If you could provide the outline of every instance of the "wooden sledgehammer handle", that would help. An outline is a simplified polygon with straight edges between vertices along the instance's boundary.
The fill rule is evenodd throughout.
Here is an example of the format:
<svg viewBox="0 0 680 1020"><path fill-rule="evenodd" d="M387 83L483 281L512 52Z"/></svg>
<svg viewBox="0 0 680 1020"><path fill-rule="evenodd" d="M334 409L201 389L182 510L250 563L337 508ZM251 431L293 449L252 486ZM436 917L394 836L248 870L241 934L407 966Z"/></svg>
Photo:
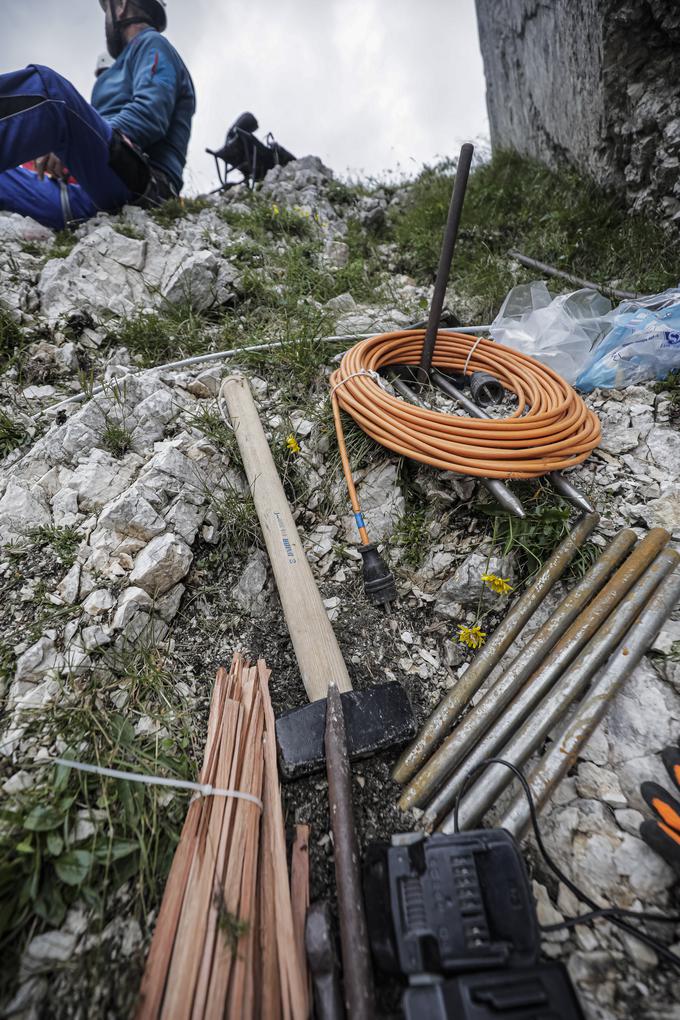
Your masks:
<svg viewBox="0 0 680 1020"><path fill-rule="evenodd" d="M223 383L221 394L228 410L253 498L289 631L307 695L310 701L326 698L329 681L333 679L340 692L350 691L352 687L345 663L302 546L247 380L240 377L230 377Z"/></svg>

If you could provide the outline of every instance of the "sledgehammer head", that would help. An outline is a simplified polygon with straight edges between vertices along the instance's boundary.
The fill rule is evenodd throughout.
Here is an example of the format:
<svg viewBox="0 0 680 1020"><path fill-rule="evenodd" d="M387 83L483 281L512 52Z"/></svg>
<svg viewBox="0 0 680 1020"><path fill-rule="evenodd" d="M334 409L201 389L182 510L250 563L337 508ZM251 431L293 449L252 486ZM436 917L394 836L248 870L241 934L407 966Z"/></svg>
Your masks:
<svg viewBox="0 0 680 1020"><path fill-rule="evenodd" d="M405 691L397 681L377 685L365 691L349 691L341 695L349 755L351 759L363 758L392 747L398 747L412 740L417 728L413 711ZM276 730L280 770L284 779L293 779L321 770L325 764L324 741L327 701L322 699L282 714L276 721Z"/></svg>

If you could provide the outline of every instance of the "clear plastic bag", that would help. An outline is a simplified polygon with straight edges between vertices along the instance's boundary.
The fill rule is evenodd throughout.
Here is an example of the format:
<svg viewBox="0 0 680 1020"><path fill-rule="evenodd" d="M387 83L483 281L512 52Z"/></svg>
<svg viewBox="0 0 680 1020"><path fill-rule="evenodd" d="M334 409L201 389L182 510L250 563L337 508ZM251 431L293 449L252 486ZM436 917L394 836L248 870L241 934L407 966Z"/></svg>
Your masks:
<svg viewBox="0 0 680 1020"><path fill-rule="evenodd" d="M573 384L583 369L597 340L612 327L605 317L612 310L611 302L596 291L585 289L553 298L543 280L515 286L506 297L490 330L492 338L540 360Z"/></svg>
<svg viewBox="0 0 680 1020"><path fill-rule="evenodd" d="M660 294L624 302L613 310L609 300L597 292L584 289L554 298L543 281L517 286L509 292L491 328L491 334L494 339L531 355L550 367L579 389L587 391L597 388L620 388L648 380L665 378L671 371L680 370L680 287L670 289Z"/></svg>

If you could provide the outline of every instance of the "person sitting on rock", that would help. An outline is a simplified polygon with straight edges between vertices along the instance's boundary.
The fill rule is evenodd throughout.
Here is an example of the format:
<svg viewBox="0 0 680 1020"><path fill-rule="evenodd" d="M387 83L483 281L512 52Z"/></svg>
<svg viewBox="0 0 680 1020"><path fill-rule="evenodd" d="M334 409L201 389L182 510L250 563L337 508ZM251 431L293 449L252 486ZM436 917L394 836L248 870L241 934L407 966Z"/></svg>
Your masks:
<svg viewBox="0 0 680 1020"><path fill-rule="evenodd" d="M101 211L116 212L129 202L153 206L180 194L196 100L191 76L173 46L161 34L167 26L166 0L98 0L106 15L106 43L114 64L96 80L90 105L66 79L50 68L33 64L22 70L0 75L0 210L22 213L54 229L92 217ZM21 166L34 160L35 171Z"/></svg>

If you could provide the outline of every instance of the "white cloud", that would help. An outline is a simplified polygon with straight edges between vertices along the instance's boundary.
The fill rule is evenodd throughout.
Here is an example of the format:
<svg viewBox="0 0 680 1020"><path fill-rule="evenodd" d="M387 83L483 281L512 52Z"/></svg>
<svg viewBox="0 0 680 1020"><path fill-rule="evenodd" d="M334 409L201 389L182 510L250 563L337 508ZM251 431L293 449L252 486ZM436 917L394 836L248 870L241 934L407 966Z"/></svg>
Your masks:
<svg viewBox="0 0 680 1020"><path fill-rule="evenodd" d="M315 152L338 172L354 170L376 175L400 167L409 171L424 162L455 153L462 141L487 134L483 76L473 0L339 0L169 0L170 38L178 48L195 79L198 101L187 174L188 190L204 189L215 183L212 160L203 149L221 144L229 124L246 108L256 114L263 132L272 130L281 143L298 155ZM95 59L103 47L103 19L97 0L22 0L22 4L1 0L3 21L2 71L33 62L48 64L67 76L89 98Z"/></svg>

